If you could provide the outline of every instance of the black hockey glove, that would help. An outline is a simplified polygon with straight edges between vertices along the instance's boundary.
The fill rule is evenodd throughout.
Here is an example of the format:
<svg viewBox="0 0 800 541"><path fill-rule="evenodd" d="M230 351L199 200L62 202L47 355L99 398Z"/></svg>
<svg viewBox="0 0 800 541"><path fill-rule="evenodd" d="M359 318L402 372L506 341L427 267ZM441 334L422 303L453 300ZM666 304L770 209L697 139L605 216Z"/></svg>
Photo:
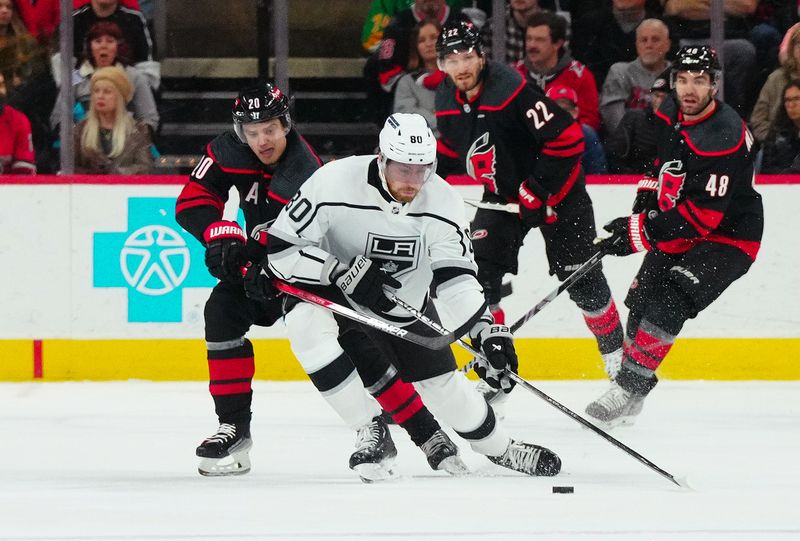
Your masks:
<svg viewBox="0 0 800 541"><path fill-rule="evenodd" d="M396 305L385 295L384 285L395 289L401 288L401 283L389 274L384 272L374 263L362 255L358 255L352 260L349 268L339 264L334 270L331 276L331 282L336 284L340 290L358 304L364 306L377 313L388 312Z"/></svg>
<svg viewBox="0 0 800 541"><path fill-rule="evenodd" d="M518 190L519 200L519 207L520 217L527 228L537 228L542 225L555 223L558 217L551 207L545 203L550 198L550 194L534 181L526 181L521 183Z"/></svg>
<svg viewBox="0 0 800 541"><path fill-rule="evenodd" d="M483 352L488 362L478 358L478 363L475 369L476 373L493 388L501 389L508 394L513 388L516 383L508 377L505 372L506 367L516 374L518 369L518 360L513 342L513 337L508 326L489 323L485 320L481 320L474 325L469 334L473 347Z"/></svg>
<svg viewBox="0 0 800 541"><path fill-rule="evenodd" d="M204 234L206 245L205 261L210 273L218 279L234 283L242 284L242 268L246 261L245 249L246 239L241 227L236 222L228 221L219 221L211 224L206 230Z"/></svg>
<svg viewBox="0 0 800 541"><path fill-rule="evenodd" d="M265 304L274 300L282 294L273 284L273 277L266 268L262 264L252 263L248 263L246 273L244 277L244 287L246 295L249 299Z"/></svg>
<svg viewBox="0 0 800 541"><path fill-rule="evenodd" d="M631 211L635 214L657 209L658 195L658 180L650 177L644 177L639 181L635 200Z"/></svg>
<svg viewBox="0 0 800 541"><path fill-rule="evenodd" d="M604 229L612 234L608 237L595 239L595 244L600 250L612 255L620 256L624 256L643 251L648 251L652 248L645 229L646 214L642 213L632 215L629 217L621 217L613 220L604 225Z"/></svg>

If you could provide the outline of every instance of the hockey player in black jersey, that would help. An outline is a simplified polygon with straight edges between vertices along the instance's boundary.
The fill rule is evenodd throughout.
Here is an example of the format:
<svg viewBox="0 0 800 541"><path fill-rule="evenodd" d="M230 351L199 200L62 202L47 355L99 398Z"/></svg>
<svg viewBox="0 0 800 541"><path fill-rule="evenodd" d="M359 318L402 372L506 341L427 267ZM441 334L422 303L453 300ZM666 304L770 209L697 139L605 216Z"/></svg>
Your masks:
<svg viewBox="0 0 800 541"><path fill-rule="evenodd" d="M681 49L671 68L671 84L674 94L665 99L658 111L658 157L654 176L640 181L632 215L615 219L604 226L611 236L599 241L599 246L619 256L645 251L646 255L625 301L630 310L626 331L625 352L620 372L608 391L586 408L587 415L610 426L632 423L642 408L644 399L657 383L656 372L686 321L695 317L721 295L724 290L748 271L759 250L763 226L763 210L760 195L754 190L753 139L744 122L731 107L715 99L716 85L721 79L721 69L714 50L707 46L689 46Z"/></svg>
<svg viewBox="0 0 800 541"><path fill-rule="evenodd" d="M598 250L591 243L596 234L592 204L586 189L580 162L584 147L582 130L572 117L514 70L483 57L478 31L466 22L444 27L437 45L440 67L448 74L448 80L436 90L436 116L440 132L439 153L443 160L458 160L470 175L484 184L483 201L499 203L519 203L520 215L479 208L471 227L479 280L496 321L503 324L504 314L500 306L502 277L507 273L516 274L518 252L527 233L533 228L539 228L544 240L550 271L563 281ZM586 324L595 337L609 377L615 377L622 354L623 331L618 313L605 277L599 265L568 290L571 298L582 311Z"/></svg>
<svg viewBox="0 0 800 541"><path fill-rule="evenodd" d="M258 272L266 256L266 228L322 162L291 124L288 97L270 83L242 91L233 105L234 129L215 138L207 147L206 154L193 171L176 204L176 220L206 246L206 263L212 275L220 279L207 301L204 313L211 395L220 424L218 432L201 443L196 452L201 459L199 470L202 475L229 475L249 472L250 427L252 394L251 385L255 367L252 345L245 335L252 325L269 326L283 316L283 302ZM380 446L373 435L387 429L378 405L366 392L351 362L337 341L338 327L330 315L309 305L296 305L285 317L292 350L317 389L348 426L357 431L357 449L350 459L350 467L383 460L386 454L396 452L390 438ZM394 401L388 410L421 446L441 429L422 403L412 385L397 378L387 384ZM232 187L237 189L248 235L235 221L223 220L223 208ZM444 457L458 453L452 441L448 453L429 458L434 469Z"/></svg>
<svg viewBox="0 0 800 541"><path fill-rule="evenodd" d="M326 164L305 183L269 229L269 267L279 279L304 285L370 316L417 333L430 331L386 296L387 289L434 319L439 318L429 297L430 286L436 288L436 305L458 336L466 333L487 357L476 371L494 387L509 390L513 386L504 369L516 370L517 362L512 336L507 327L493 323L476 276L462 198L436 172L436 141L422 115L397 113L390 116L380 133L379 156L354 156ZM451 348L428 349L348 319L339 321L342 345L356 364L366 386L379 386L398 374L413 383L431 411L494 463L530 475L556 475L562 465L557 455L544 447L511 439L489 406L457 367Z"/></svg>

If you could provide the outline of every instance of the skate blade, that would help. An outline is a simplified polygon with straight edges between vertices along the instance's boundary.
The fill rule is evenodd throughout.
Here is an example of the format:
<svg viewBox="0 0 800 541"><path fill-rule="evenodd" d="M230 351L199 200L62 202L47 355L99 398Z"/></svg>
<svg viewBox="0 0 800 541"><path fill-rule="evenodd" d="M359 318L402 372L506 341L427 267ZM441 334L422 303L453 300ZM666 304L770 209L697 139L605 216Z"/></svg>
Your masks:
<svg viewBox="0 0 800 541"><path fill-rule="evenodd" d="M608 431L621 427L632 426L636 421L636 416L622 416L616 419L609 421L604 421L591 416L587 414L587 419L599 428Z"/></svg>
<svg viewBox="0 0 800 541"><path fill-rule="evenodd" d="M463 476L470 475L472 472L459 456L451 456L442 460L436 470L444 471L453 476Z"/></svg>
<svg viewBox="0 0 800 541"><path fill-rule="evenodd" d="M251 470L251 465L249 457L246 453L237 453L220 459L206 458L202 459L198 468L198 473L207 477L217 477L243 475L247 473Z"/></svg>
<svg viewBox="0 0 800 541"><path fill-rule="evenodd" d="M352 468L360 477L363 483L368 483L379 482L391 480L397 478L397 474L393 471L391 461L384 461L380 463L362 463Z"/></svg>

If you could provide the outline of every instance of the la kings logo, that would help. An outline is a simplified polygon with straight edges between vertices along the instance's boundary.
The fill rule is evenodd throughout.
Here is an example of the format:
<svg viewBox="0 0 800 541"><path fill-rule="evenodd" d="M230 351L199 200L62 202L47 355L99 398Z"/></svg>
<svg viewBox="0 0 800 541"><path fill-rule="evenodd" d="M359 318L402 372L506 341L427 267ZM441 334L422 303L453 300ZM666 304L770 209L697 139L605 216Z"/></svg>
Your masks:
<svg viewBox="0 0 800 541"><path fill-rule="evenodd" d="M381 270L395 277L399 277L416 269L419 263L419 249L420 241L418 237L395 237L368 233L366 256L377 264Z"/></svg>
<svg viewBox="0 0 800 541"><path fill-rule="evenodd" d="M468 175L487 185L492 192L497 192L495 181L496 169L496 157L495 146L489 144L489 134L487 131L475 141L471 146L468 152L466 162Z"/></svg>
<svg viewBox="0 0 800 541"><path fill-rule="evenodd" d="M681 160L673 160L665 163L661 168L658 176L660 186L658 202L659 207L662 212L667 211L675 207L679 198L686 178L686 174L683 170L683 165Z"/></svg>

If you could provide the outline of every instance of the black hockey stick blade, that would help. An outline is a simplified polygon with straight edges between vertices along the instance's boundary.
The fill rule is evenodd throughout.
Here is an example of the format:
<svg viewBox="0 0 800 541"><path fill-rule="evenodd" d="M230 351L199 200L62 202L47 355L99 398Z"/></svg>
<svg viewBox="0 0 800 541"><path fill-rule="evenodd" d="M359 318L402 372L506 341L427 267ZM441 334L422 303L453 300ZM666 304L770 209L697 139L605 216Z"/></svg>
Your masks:
<svg viewBox="0 0 800 541"><path fill-rule="evenodd" d="M671 474L658 466L642 455L581 416L574 412L531 384L526 380L510 370L506 369L505 371L508 377L513 380L519 385L548 403L563 413L567 415L631 456L638 461L659 474L681 488L690 488L684 479L675 477Z"/></svg>
<svg viewBox="0 0 800 541"><path fill-rule="evenodd" d="M505 372L508 377L527 390L545 401L560 411L583 425L628 454L641 463L681 488L689 488L685 481L681 481L642 455L581 416L574 412L531 384L526 380L506 367ZM419 321L441 334L453 335L440 324L432 320L411 305L395 296L390 294L390 299L403 308ZM484 355L460 338L455 341L475 357L489 364ZM467 367L473 367L476 362L471 362Z"/></svg>
<svg viewBox="0 0 800 541"><path fill-rule="evenodd" d="M423 336L359 312L349 307L334 302L307 291L298 288L282 281L274 280L273 285L280 291L304 301L320 306L332 312L397 337L429 349L436 350L447 347L456 339L452 334L439 336Z"/></svg>

